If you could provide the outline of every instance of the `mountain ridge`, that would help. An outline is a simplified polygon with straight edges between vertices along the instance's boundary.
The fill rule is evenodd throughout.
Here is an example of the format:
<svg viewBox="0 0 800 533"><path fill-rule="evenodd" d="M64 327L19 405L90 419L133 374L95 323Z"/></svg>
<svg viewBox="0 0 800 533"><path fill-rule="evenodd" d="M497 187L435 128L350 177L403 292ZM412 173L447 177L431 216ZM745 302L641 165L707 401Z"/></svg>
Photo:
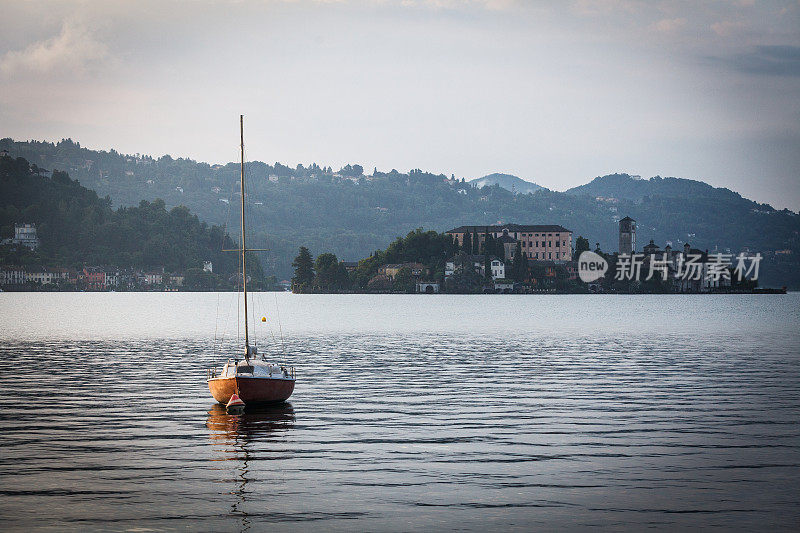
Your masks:
<svg viewBox="0 0 800 533"><path fill-rule="evenodd" d="M611 252L617 249L618 220L628 215L637 220L639 231L636 239L641 245L653 238L657 244L690 242L694 248L736 252L747 249L768 255L767 282L777 285L800 283L800 216L746 199L736 193L693 180L674 178L637 180L626 174L609 175L562 193L543 188L529 194L515 194L497 185L476 188L472 184L416 169L407 173L375 171L367 177L359 165L347 165L338 171L315 164L291 166L250 161L246 166L248 178L248 219L252 224L248 240L255 246L273 250L261 257L265 269L287 279L291 274L291 261L300 245L308 246L314 253L330 251L347 261L359 260L419 226L441 232L462 225L487 225L499 223L559 224ZM137 205L142 200L163 199L167 206L185 205L209 224L238 224L232 199L238 195L239 164L211 165L181 158L137 156L87 150L69 139L56 143L2 141L0 148L49 169L63 169L102 196L109 195L116 206Z"/></svg>
<svg viewBox="0 0 800 533"><path fill-rule="evenodd" d="M743 198L740 194L723 187L715 187L702 181L684 178L654 176L650 178L643 178L623 173L616 173L596 177L589 183L568 189L564 193L574 195L585 195L606 197L639 201L645 196L650 196L656 194L663 196L684 196L691 195L700 196L722 194L741 199Z"/></svg>

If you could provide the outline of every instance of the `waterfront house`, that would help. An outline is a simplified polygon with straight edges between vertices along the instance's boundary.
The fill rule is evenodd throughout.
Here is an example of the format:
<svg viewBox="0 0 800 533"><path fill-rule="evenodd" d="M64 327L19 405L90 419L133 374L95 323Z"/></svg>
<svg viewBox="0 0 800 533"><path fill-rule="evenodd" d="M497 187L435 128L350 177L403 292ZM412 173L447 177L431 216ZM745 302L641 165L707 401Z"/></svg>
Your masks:
<svg viewBox="0 0 800 533"><path fill-rule="evenodd" d="M465 268L470 268L475 272L485 277L486 261L486 256L481 254L475 255L470 255L462 254L449 259L445 263L445 278L449 277ZM492 279L500 279L505 278L505 263L496 257L490 257L490 272Z"/></svg>
<svg viewBox="0 0 800 533"><path fill-rule="evenodd" d="M100 267L84 267L83 272L83 280L87 290L98 291L106 289L106 274Z"/></svg>
<svg viewBox="0 0 800 533"><path fill-rule="evenodd" d="M24 267L20 266L7 265L0 268L0 285L21 285L25 283L25 278L26 272Z"/></svg>
<svg viewBox="0 0 800 533"><path fill-rule="evenodd" d="M150 286L157 285L161 285L163 282L163 273L159 272L145 272L144 275L144 284Z"/></svg>
<svg viewBox="0 0 800 533"><path fill-rule="evenodd" d="M501 279L505 278L505 267L504 263L497 258L492 258L490 263L491 271L491 276L493 280Z"/></svg>
<svg viewBox="0 0 800 533"><path fill-rule="evenodd" d="M26 267L25 281L37 283L43 285L53 285L68 279L69 271L66 269L58 267L40 267Z"/></svg>

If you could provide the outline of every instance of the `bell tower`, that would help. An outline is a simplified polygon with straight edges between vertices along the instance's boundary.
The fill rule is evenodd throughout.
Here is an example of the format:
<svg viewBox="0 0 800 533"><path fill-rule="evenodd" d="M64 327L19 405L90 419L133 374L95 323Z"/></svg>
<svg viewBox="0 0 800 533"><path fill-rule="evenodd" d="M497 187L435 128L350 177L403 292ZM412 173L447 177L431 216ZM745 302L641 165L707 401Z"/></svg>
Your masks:
<svg viewBox="0 0 800 533"><path fill-rule="evenodd" d="M635 253L636 244L635 240L636 234L636 221L627 216L619 221L619 253L629 255Z"/></svg>

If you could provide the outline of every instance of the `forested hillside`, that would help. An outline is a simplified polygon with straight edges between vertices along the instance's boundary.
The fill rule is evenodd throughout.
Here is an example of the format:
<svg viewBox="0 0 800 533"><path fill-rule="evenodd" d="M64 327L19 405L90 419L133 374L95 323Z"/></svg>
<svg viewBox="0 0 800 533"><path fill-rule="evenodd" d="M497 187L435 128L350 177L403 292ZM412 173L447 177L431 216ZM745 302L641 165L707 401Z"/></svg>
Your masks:
<svg viewBox="0 0 800 533"><path fill-rule="evenodd" d="M225 277L237 273L238 261L236 253L222 253L222 249L236 246L220 226L210 226L182 206L167 210L162 200L140 201L137 206L112 209L109 197L99 198L95 192L82 186L65 172L56 170L51 177L45 176L38 167L21 158L6 157L0 157L0 237L5 238L13 237L14 223L35 223L41 244L36 253L14 247L2 247L2 260L9 264L31 263L78 268L84 265L113 266L121 268L165 268L167 272L183 272L188 269L202 267L203 261L212 260L216 272ZM260 277L260 268L254 263L253 274Z"/></svg>
<svg viewBox="0 0 800 533"><path fill-rule="evenodd" d="M291 260L301 244L319 252L331 251L344 260L358 260L417 227L442 231L458 226L511 222L531 224L561 224L611 252L617 249L617 220L627 215L638 221L638 249L652 239L662 247L669 240L674 247L689 241L693 247L735 253L746 248L764 254L762 284L800 286L800 217L788 210L779 211L746 199L727 189L715 188L699 181L670 178L639 180L623 174L598 178L586 185L563 193L544 189L518 195L497 185L477 188L466 181L416 170L406 173L374 169L368 176L359 165L348 165L338 170L315 164L290 166L253 162L247 164L248 186L247 208L253 236L251 245L271 249L262 259L267 270L287 279L291 274ZM167 208L184 204L210 224L231 224L237 232L238 164L214 165L164 156L159 158L86 150L70 139L56 143L3 141L0 146L14 156L24 156L45 169L66 169L84 185L110 196L115 206L136 205L143 199L163 198Z"/></svg>

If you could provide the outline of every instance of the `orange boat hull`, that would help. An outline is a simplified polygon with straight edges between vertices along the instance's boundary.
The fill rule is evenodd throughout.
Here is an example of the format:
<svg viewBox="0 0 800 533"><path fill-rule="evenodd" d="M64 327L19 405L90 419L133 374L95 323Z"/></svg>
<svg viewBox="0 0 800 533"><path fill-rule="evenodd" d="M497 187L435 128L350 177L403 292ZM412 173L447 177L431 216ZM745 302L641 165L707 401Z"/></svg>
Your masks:
<svg viewBox="0 0 800 533"><path fill-rule="evenodd" d="M291 380L254 377L239 377L216 378L208 380L209 390L216 401L226 405L235 392L246 404L253 403L272 403L285 401L290 397L294 389L295 382Z"/></svg>

